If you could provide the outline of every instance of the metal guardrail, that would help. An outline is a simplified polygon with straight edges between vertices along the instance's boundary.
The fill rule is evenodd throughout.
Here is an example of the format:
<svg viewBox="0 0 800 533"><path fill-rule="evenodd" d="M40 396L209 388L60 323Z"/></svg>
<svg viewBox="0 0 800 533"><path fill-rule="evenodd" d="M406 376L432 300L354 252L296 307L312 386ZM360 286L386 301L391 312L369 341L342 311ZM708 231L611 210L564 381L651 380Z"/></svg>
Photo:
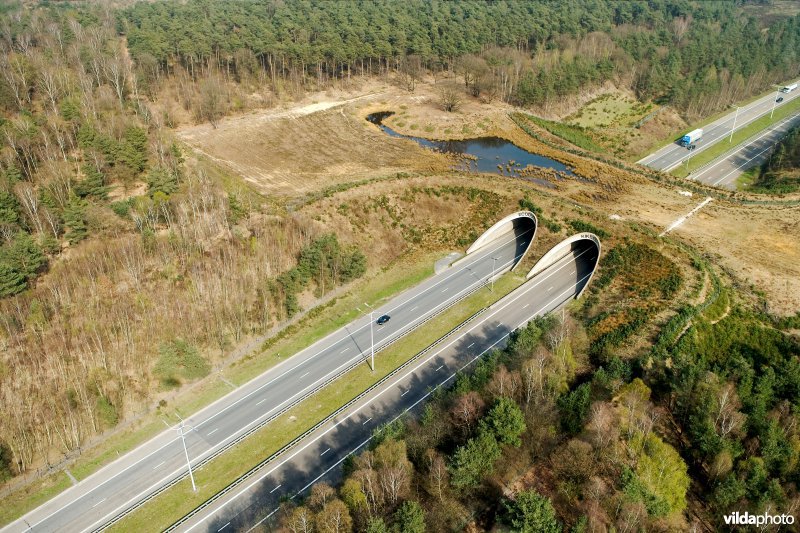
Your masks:
<svg viewBox="0 0 800 533"><path fill-rule="evenodd" d="M261 469L285 453L326 424L384 384L397 374L450 337L479 315L486 311L489 307L484 307L456 326L431 344L397 367L388 374L327 416L279 450L260 462L220 491L197 507L192 511L164 530L168 532L173 531L204 509L229 493L254 475Z"/></svg>
<svg viewBox="0 0 800 533"><path fill-rule="evenodd" d="M197 470L265 426L287 411L360 365L363 361L357 361L330 377L282 408L197 463L192 467ZM91 531L95 533L105 530L139 507L146 503L181 481L188 476L188 470L179 474L164 485L143 498L127 507L115 515L105 523ZM375 351L378 352L392 345L397 341L485 286L486 282L476 286L437 311L416 324L404 334L375 347ZM486 308L483 308L477 313L457 326L430 346L408 361L412 361L462 326ZM296 439L264 461L268 461L295 444ZM169 527L166 531L170 531L177 525L182 523L184 519ZM256 468L260 468L264 464L258 464ZM200 510L205 504L195 510ZM319 423L325 422L327 418ZM317 428L316 424L313 429ZM403 368L403 364L399 368Z"/></svg>
<svg viewBox="0 0 800 533"><path fill-rule="evenodd" d="M765 135L764 130L771 130L777 129L772 126L778 127L774 124L770 124L767 128L762 129L748 137L726 152L708 162L693 170L693 171L686 177L692 179L692 176L701 172L710 166L738 151L742 148L758 139L759 137ZM791 122L800 117L800 113L797 113L785 119L786 122Z"/></svg>

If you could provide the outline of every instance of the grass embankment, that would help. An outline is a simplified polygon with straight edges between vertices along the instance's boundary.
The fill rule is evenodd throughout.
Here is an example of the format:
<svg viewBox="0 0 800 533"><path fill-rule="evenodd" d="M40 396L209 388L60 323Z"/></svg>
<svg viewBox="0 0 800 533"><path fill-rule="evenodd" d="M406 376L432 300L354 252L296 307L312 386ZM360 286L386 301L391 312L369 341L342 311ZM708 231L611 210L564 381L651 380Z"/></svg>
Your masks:
<svg viewBox="0 0 800 533"><path fill-rule="evenodd" d="M349 322L359 314L355 307L367 302L376 304L418 283L433 274L433 262L442 256L441 251L399 262L378 275L356 282L346 294L309 312L300 322L283 330L252 353L233 363L223 372L226 379L240 386L264 371ZM70 472L80 481L164 430L162 418L176 423L175 411L185 414L193 413L229 393L232 388L218 377L222 374L216 373L180 394L165 407L146 414L129 428L112 434L100 444L88 451L69 466ZM71 486L70 480L63 471L59 471L5 497L0 508L0 525L8 524Z"/></svg>
<svg viewBox="0 0 800 533"><path fill-rule="evenodd" d="M750 123L734 132L732 143L725 139L719 141L715 144L691 157L688 164L688 170L686 164L682 164L671 171L673 175L680 177L686 177L693 171L721 156L755 135L800 110L800 98L796 98L779 107L776 107L773 117L766 115Z"/></svg>
<svg viewBox="0 0 800 533"><path fill-rule="evenodd" d="M702 128L725 116L730 112L730 108L725 108L712 115L703 118L686 127L678 132L674 132L652 143L648 149L634 156L630 161L638 161L646 157L665 146L675 142L679 138L691 131L698 128ZM739 107L743 107L767 95L769 93L762 93L736 103Z"/></svg>
<svg viewBox="0 0 800 533"><path fill-rule="evenodd" d="M757 178L760 173L760 166L756 166L750 168L743 172L737 177L736 182L736 190L746 190L750 188Z"/></svg>
<svg viewBox="0 0 800 533"><path fill-rule="evenodd" d="M595 143L591 137L585 132L583 127L560 122L546 120L529 114L525 114L526 118L538 126L580 148L591 151L598 152L605 152L604 148Z"/></svg>
<svg viewBox="0 0 800 533"><path fill-rule="evenodd" d="M338 380L294 407L242 442L195 472L197 492L192 491L188 477L135 511L113 526L111 531L163 530L225 487L235 479L309 429L330 414L482 308L496 301L524 282L524 276L508 272L495 283L493 292L487 288L483 288L383 351L376 356L376 373L370 372L368 366L362 365L350 372L345 379Z"/></svg>

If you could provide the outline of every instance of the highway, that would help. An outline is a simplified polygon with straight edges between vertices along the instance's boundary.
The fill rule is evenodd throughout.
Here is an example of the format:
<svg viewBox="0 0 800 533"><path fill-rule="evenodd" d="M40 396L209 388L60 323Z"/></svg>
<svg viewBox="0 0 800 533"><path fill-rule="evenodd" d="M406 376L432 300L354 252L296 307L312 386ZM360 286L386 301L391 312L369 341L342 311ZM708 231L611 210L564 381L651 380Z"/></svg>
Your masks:
<svg viewBox="0 0 800 533"><path fill-rule="evenodd" d="M489 351L505 346L511 332L534 318L556 309L575 296L587 282L596 262L597 249L583 242L575 243L568 254L469 322L455 334L392 377L382 385L319 428L296 446L269 463L239 486L177 527L178 531L211 532L247 531L274 516L282 499L295 497L306 492L313 483L323 480L334 483L341 479L341 464L347 456L364 448L368 443L374 430L416 408L438 388L452 383L456 375Z"/></svg>
<svg viewBox="0 0 800 533"><path fill-rule="evenodd" d="M738 111L738 117L734 110L717 120L702 127L703 131L703 138L697 142L696 149L691 151L675 143L671 143L637 162L660 171L668 171L685 162L687 157L692 157L719 141L728 142L724 140L729 137L735 120L735 126L737 130L764 115L770 113L778 96L784 97L783 102L775 104L777 108L800 96L800 90L795 90L789 93L779 93L773 92L741 107Z"/></svg>
<svg viewBox="0 0 800 533"><path fill-rule="evenodd" d="M790 116L758 134L736 147L736 148L690 174L687 178L711 185L736 190L736 179L745 171L764 162L770 155L775 144L793 127L800 125L800 113Z"/></svg>
<svg viewBox="0 0 800 533"><path fill-rule="evenodd" d="M365 315L275 366L187 419L185 436L186 450L194 465L218 452L243 434L278 415L281 411L354 364L368 362L370 351L370 316ZM157 436L6 527L3 531L67 532L93 530L187 472L184 449L175 427L170 427ZM373 319L386 313L392 317L385 325L373 327L375 346L380 347L396 339L470 292L484 285L493 276L509 270L522 255L533 237L533 229L514 229L456 262L449 268L375 309ZM376 366L382 363L376 355Z"/></svg>

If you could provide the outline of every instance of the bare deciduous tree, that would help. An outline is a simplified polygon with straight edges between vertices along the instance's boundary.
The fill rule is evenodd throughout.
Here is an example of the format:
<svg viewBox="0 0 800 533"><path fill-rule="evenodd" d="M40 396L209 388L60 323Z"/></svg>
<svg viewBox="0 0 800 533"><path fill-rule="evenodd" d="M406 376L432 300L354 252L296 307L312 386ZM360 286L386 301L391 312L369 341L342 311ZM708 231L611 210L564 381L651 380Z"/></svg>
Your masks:
<svg viewBox="0 0 800 533"><path fill-rule="evenodd" d="M474 391L463 394L457 398L451 411L454 420L457 426L463 429L465 433L469 432L474 424L480 416L485 406L485 403L478 393Z"/></svg>
<svg viewBox="0 0 800 533"><path fill-rule="evenodd" d="M460 90L453 83L443 83L438 90L439 102L442 109L448 112L455 112L459 110L463 101Z"/></svg>

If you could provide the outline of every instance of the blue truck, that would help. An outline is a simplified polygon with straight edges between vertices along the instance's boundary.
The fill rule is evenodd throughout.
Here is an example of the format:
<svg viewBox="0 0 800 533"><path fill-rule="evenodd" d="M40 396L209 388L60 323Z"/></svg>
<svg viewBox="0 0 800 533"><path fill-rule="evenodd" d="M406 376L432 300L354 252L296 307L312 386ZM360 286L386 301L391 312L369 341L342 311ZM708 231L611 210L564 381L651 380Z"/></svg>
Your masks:
<svg viewBox="0 0 800 533"><path fill-rule="evenodd" d="M696 129L684 135L679 141L679 144L689 149L694 149L695 143L702 137L703 133L703 129Z"/></svg>

